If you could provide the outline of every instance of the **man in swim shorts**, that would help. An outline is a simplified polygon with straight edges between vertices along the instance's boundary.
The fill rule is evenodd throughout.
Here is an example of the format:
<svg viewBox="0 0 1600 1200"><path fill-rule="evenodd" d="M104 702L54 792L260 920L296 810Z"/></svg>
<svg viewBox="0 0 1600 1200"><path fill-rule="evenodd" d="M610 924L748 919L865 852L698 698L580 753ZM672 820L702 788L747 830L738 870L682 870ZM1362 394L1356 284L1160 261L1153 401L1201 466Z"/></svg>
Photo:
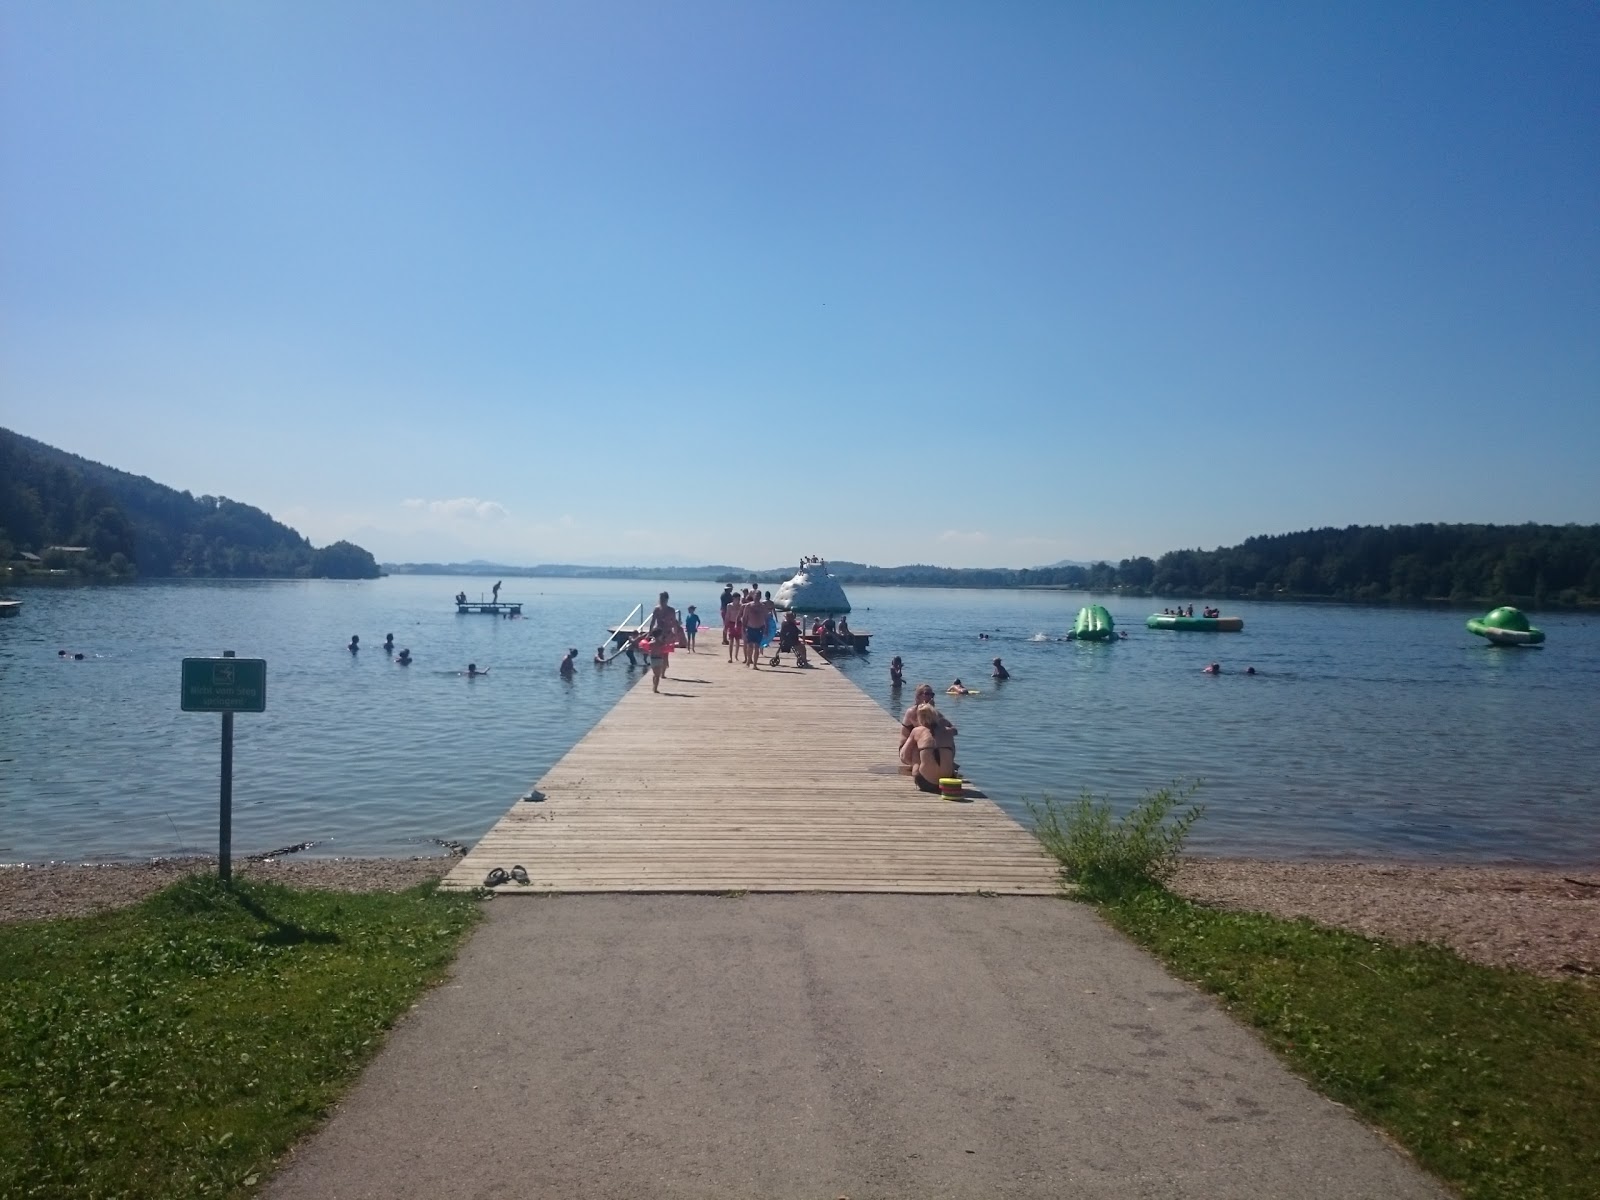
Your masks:
<svg viewBox="0 0 1600 1200"><path fill-rule="evenodd" d="M765 634L769 609L756 590L752 589L743 607L742 614L744 626L744 656L746 665L759 671L758 660L761 640Z"/></svg>
<svg viewBox="0 0 1600 1200"><path fill-rule="evenodd" d="M732 664L737 649L743 642L742 596L732 595L723 610L724 622L724 641L728 648L728 661Z"/></svg>
<svg viewBox="0 0 1600 1200"><path fill-rule="evenodd" d="M671 651L684 632L676 612L669 604L669 593L664 591L659 594L659 604L652 612L649 623L650 651L650 665L652 672L652 690L658 694Z"/></svg>

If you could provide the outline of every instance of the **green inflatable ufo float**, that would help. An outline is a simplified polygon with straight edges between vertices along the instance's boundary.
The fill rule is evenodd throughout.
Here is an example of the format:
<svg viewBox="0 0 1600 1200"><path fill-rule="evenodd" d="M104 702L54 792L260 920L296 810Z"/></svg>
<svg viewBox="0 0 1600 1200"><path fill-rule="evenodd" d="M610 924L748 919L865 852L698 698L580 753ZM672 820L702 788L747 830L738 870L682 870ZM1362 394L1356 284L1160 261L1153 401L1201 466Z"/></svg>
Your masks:
<svg viewBox="0 0 1600 1200"><path fill-rule="evenodd" d="M1471 633L1480 636L1497 645L1540 645L1545 639L1544 632L1530 625L1525 615L1515 607L1501 606L1482 617L1469 619L1465 625Z"/></svg>

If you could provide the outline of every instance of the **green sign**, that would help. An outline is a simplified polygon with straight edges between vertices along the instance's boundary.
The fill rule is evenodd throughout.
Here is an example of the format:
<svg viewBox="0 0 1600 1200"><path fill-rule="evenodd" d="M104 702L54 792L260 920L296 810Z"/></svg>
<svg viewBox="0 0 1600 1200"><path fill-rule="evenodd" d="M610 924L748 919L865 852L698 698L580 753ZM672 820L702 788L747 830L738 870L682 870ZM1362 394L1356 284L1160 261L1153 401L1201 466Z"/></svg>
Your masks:
<svg viewBox="0 0 1600 1200"><path fill-rule="evenodd" d="M223 657L219 658L184 658L182 664L181 710L193 712L264 712L266 696L266 660Z"/></svg>

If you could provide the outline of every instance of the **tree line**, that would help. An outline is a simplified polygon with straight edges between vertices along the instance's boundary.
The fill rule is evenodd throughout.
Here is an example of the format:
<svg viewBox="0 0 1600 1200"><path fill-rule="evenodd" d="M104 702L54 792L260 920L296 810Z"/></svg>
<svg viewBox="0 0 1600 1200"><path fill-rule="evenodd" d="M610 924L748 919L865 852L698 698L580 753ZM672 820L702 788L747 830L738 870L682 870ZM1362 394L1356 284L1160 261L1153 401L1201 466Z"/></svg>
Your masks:
<svg viewBox="0 0 1600 1200"><path fill-rule="evenodd" d="M223 497L193 495L74 455L0 428L0 564L11 562L25 551L38 557L43 568L66 569L91 577L293 577L376 578L380 572L370 552L343 540L317 550L302 535L257 508Z"/></svg>
<svg viewBox="0 0 1600 1200"><path fill-rule="evenodd" d="M960 569L921 565L886 567L830 561L827 567L841 582L892 586L1017 587L1042 586L1143 595L1248 599L1318 599L1373 602L1511 604L1535 608L1600 605L1600 525L1538 525L1418 524L1329 528L1249 538L1238 545L1210 550L1173 550L1158 557L1030 569Z"/></svg>

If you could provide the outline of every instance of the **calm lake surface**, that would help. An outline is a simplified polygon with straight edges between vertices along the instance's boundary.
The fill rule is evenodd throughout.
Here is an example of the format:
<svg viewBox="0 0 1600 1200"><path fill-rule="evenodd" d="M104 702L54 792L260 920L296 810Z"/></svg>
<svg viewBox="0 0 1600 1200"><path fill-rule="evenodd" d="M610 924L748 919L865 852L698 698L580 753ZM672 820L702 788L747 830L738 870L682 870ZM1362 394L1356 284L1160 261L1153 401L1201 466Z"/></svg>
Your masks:
<svg viewBox="0 0 1600 1200"><path fill-rule="evenodd" d="M1543 650L1494 649L1464 631L1465 613L1274 604L1226 606L1247 621L1243 635L1146 631L1147 599L1102 598L1130 639L1110 645L1058 641L1087 597L1080 593L850 588L853 626L874 632L872 655L841 666L888 711L899 714L916 682L962 678L982 694L938 700L959 727L963 771L1010 811L1026 819L1025 799L1093 792L1124 803L1169 781L1200 779L1206 811L1192 848L1213 853L1579 864L1599 863L1600 619L1541 613L1549 639ZM436 852L439 838L471 843L600 718L642 673L588 664L605 628L663 586L716 621L717 584L510 579L501 596L525 602L525 620L455 615L450 599L459 588L476 598L493 580L403 576L368 582L200 582L21 590L22 616L0 623L0 861L124 860L215 849L220 717L179 712L179 659L230 650L269 661L267 712L236 717L233 847L237 856L315 840L312 854L409 855ZM568 645L581 651L577 680L560 681L555 668ZM401 669L380 648L389 631L417 660ZM898 695L887 684L892 654L906 659L908 687ZM1001 655L1015 677L997 688L987 677L992 656ZM462 677L467 661L492 668L487 679ZM1225 666L1220 678L1199 672L1213 658ZM356 656L344 649L353 632L366 647Z"/></svg>

